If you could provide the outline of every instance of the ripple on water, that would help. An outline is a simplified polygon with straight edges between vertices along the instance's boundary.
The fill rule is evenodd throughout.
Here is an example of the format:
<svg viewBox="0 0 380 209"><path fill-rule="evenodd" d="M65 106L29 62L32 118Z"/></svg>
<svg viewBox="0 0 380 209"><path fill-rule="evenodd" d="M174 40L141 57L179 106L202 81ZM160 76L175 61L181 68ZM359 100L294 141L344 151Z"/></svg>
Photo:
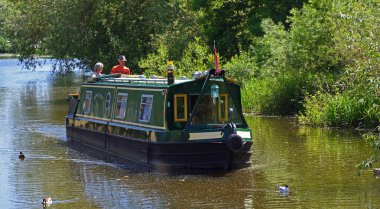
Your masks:
<svg viewBox="0 0 380 209"><path fill-rule="evenodd" d="M45 136L46 137L50 137L52 138L61 140L66 141L66 130L64 125L62 124L46 124L39 122L35 122L35 123L27 128L28 132L33 133L39 133Z"/></svg>

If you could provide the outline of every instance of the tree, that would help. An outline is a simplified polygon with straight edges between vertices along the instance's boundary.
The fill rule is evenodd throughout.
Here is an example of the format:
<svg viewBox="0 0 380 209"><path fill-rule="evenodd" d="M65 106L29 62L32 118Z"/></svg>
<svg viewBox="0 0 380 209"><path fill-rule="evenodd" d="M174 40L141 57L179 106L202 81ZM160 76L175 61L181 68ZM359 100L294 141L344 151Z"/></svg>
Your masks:
<svg viewBox="0 0 380 209"><path fill-rule="evenodd" d="M199 17L208 40L207 42L212 43L213 39L217 41L221 55L228 60L232 57L241 53L241 51L247 51L252 43L252 36L264 35L261 26L262 19L271 18L276 23L280 23L287 25L286 20L290 10L294 7L300 8L306 0L283 0L285 1L253 0L240 1L232 0L193 0L193 9L201 11L201 15Z"/></svg>
<svg viewBox="0 0 380 209"><path fill-rule="evenodd" d="M69 0L65 1L55 0L31 0L14 2L22 14L18 17L16 27L13 31L15 43L23 61L27 64L33 64L35 60L35 55L47 54L59 59L62 64L72 68L59 68L60 72L69 72L75 65L92 66L97 60L105 63L106 69L115 64L118 54L125 54L132 68L137 66L138 60L146 56L153 50L151 43L156 36L172 29L175 22L182 13L176 12L179 5L162 0L158 1L152 0L137 1L133 0L121 1L91 0Z"/></svg>
<svg viewBox="0 0 380 209"><path fill-rule="evenodd" d="M314 1L308 6L313 10L320 8L324 8L326 10L318 10L318 14L322 11L329 23L319 27L318 34L324 31L329 33L328 39L321 39L326 40L331 44L322 44L315 42L315 53L308 53L314 58L305 63L305 67L310 66L313 71L317 70L321 72L328 84L319 86L317 93L309 95L306 99L304 114L300 118L302 122L318 125L329 126L372 128L380 125L379 71L379 55L377 47L380 40L378 36L379 26L377 17L380 12L378 1L368 1L364 2L339 0L332 2L320 2ZM333 79L328 80L327 72L335 72L336 74ZM302 19L311 19L306 17ZM301 57L300 53L296 54ZM318 65L311 65L315 63ZM327 37L323 35L321 37Z"/></svg>
<svg viewBox="0 0 380 209"><path fill-rule="evenodd" d="M208 43L212 43L216 40L220 54L228 59L234 55L239 53L240 49L247 49L251 41L251 37L248 28L248 18L252 10L252 1L242 1L220 0L213 0L209 1L199 0L194 0L193 9L201 11L200 21L206 34Z"/></svg>
<svg viewBox="0 0 380 209"><path fill-rule="evenodd" d="M12 21L15 15L16 17L17 15L17 11L13 8L13 4L5 0L0 0L0 53L13 52L11 43L6 32L8 28L12 27Z"/></svg>

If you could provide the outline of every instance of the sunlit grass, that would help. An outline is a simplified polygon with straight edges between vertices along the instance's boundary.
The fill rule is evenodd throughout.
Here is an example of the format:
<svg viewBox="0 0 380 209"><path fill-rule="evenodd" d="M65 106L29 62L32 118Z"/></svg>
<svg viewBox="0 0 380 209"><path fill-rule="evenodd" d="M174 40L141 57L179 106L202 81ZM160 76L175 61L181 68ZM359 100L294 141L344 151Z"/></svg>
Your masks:
<svg viewBox="0 0 380 209"><path fill-rule="evenodd" d="M371 128L373 128L379 125L380 114L379 103L379 99L374 95L369 94L363 95L359 95L349 92L338 93L334 95L325 93L318 92L314 95L311 95L306 98L305 106L305 110L303 114L301 114L299 118L301 123L319 126L342 127Z"/></svg>

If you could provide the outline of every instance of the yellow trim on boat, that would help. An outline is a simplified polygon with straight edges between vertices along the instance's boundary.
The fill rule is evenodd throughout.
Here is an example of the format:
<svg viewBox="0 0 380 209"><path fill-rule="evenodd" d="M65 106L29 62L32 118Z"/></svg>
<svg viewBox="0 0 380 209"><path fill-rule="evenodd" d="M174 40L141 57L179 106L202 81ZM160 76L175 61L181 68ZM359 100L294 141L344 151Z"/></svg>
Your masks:
<svg viewBox="0 0 380 209"><path fill-rule="evenodd" d="M104 118L97 117L86 115L80 114L76 114L77 117L86 118L99 120L107 122L111 122L112 120Z"/></svg>
<svg viewBox="0 0 380 209"><path fill-rule="evenodd" d="M177 94L175 95L174 96L174 118L175 122L186 122L187 120L187 94ZM177 98L184 98L184 118L178 118L178 115Z"/></svg>

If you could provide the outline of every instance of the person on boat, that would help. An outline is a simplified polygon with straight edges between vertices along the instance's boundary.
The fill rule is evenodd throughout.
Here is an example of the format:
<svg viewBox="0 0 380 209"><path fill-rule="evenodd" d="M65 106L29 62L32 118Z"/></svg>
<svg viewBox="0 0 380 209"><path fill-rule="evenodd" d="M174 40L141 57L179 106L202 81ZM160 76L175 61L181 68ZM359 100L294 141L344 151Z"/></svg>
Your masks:
<svg viewBox="0 0 380 209"><path fill-rule="evenodd" d="M129 75L130 74L130 70L129 68L125 66L125 62L127 61L124 55L120 55L118 60L119 64L113 67L111 70L110 74L125 74Z"/></svg>
<svg viewBox="0 0 380 209"><path fill-rule="evenodd" d="M99 62L95 64L93 73L92 77L95 78L102 76L102 72L104 67L103 63Z"/></svg>

